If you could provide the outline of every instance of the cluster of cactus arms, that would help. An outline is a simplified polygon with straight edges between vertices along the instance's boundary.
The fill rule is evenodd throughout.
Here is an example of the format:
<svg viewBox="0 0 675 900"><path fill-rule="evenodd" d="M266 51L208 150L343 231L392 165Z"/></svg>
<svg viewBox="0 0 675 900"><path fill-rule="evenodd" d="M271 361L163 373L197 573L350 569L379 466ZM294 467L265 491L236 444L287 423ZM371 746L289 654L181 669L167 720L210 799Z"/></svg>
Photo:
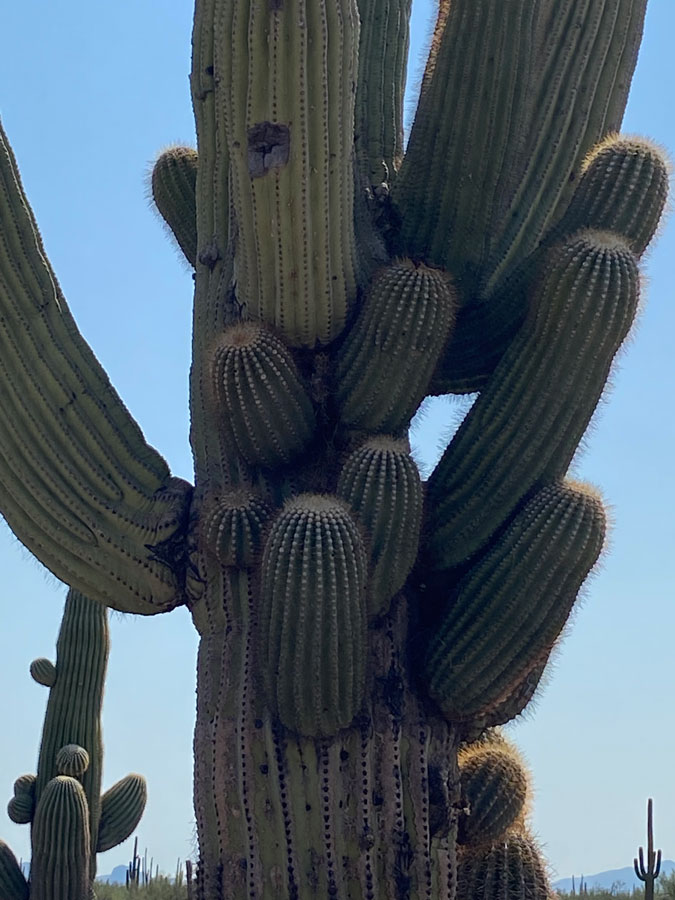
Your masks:
<svg viewBox="0 0 675 900"><path fill-rule="evenodd" d="M191 414L194 486L172 476L160 455L148 446L73 323L47 258L4 133L0 158L0 508L15 533L56 575L98 601L125 612L149 615L187 605L199 634L194 796L200 856L196 891L200 899L452 900L456 890L467 900L488 880L502 899L547 891L533 843L520 826L500 834L519 806L523 786L518 776L501 787L499 805L463 821L458 751L486 729L516 717L530 701L582 584L601 552L605 528L603 505L594 489L567 479L569 465L604 389L613 359L632 325L639 299L638 261L656 230L667 194L667 165L649 141L618 136L644 22L645 0L442 0L407 149L403 155L402 98L408 43L410 0L196 0L191 83L198 149L176 147L158 157L151 182L156 203L195 274ZM407 435L411 420L425 395L474 392L478 398L426 483L411 458ZM476 833L490 834L490 849L471 850Z"/></svg>
<svg viewBox="0 0 675 900"><path fill-rule="evenodd" d="M28 882L9 846L0 840L0 897L4 900L90 900L96 871L96 854L111 849L129 837L139 822L146 804L146 782L142 775L131 774L123 778L101 795L102 758L103 754L100 719L109 649L107 610L102 604L71 589L68 594L57 644L56 664L45 658L35 659L30 667L31 676L50 691L45 717L37 773L22 775L14 782L14 795L8 805L8 816L17 824L31 824L31 854L30 877Z"/></svg>
<svg viewBox="0 0 675 900"><path fill-rule="evenodd" d="M516 748L497 731L491 730L479 741L463 746L459 753L459 768L462 808L458 822L457 841L457 900L547 900L555 896L549 884L545 863L527 825L529 777Z"/></svg>

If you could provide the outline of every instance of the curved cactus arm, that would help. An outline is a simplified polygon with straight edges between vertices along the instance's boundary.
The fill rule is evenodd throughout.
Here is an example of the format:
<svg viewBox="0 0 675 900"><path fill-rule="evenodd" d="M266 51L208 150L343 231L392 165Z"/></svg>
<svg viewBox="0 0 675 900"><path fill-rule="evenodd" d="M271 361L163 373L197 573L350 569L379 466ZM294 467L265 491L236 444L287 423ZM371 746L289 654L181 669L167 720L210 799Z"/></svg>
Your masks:
<svg viewBox="0 0 675 900"><path fill-rule="evenodd" d="M173 146L159 155L153 167L150 187L152 198L159 212L184 255L192 267L196 267L197 247L196 197L196 186L198 166L197 151L189 147Z"/></svg>
<svg viewBox="0 0 675 900"><path fill-rule="evenodd" d="M33 215L23 192L15 160L4 132L0 127L0 509L17 537L58 577L121 611L149 614L171 609L183 599L173 567L157 560L152 548L176 537L182 527L190 492L187 483L171 478L166 462L147 443L75 326L46 257Z"/></svg>
<svg viewBox="0 0 675 900"><path fill-rule="evenodd" d="M121 843L131 835L142 817L147 800L147 787L145 778L141 775L133 773L124 777L104 793L101 799L101 816L99 824L96 852L101 854Z"/></svg>
<svg viewBox="0 0 675 900"><path fill-rule="evenodd" d="M359 0L358 5L360 19L359 64L356 94L355 127L355 142L358 166L368 185L391 184L394 179L403 157L403 104L409 44L409 26L412 0Z"/></svg>
<svg viewBox="0 0 675 900"><path fill-rule="evenodd" d="M506 274L533 250L570 195L583 157L594 143L620 126L643 25L646 0L571 0L561 12L558 2L523 0L500 4L498 16L491 0L443 5L427 73L405 159L392 194L404 217L403 250L450 269L467 295L495 293Z"/></svg>
<svg viewBox="0 0 675 900"><path fill-rule="evenodd" d="M0 839L0 896L5 900L29 900L29 887L13 852L5 842Z"/></svg>

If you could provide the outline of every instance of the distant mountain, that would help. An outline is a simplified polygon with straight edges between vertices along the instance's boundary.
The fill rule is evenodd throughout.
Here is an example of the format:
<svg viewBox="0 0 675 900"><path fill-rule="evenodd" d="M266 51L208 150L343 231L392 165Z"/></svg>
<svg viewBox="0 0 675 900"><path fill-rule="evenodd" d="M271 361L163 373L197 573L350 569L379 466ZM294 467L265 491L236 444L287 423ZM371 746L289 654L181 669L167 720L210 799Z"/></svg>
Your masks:
<svg viewBox="0 0 675 900"><path fill-rule="evenodd" d="M114 884L125 884L126 880L127 866L120 865L115 867L109 875L98 875L96 880L100 882Z"/></svg>
<svg viewBox="0 0 675 900"><path fill-rule="evenodd" d="M588 889L597 888L608 890L615 886L629 890L642 884L636 875L632 866L619 869L605 871L592 875L583 874L583 881ZM553 888L558 891L569 893L572 889L572 878L564 878L553 883ZM675 868L675 862L668 860L663 860L661 866L661 874L670 874ZM575 887L578 894L581 876L577 875L575 879Z"/></svg>

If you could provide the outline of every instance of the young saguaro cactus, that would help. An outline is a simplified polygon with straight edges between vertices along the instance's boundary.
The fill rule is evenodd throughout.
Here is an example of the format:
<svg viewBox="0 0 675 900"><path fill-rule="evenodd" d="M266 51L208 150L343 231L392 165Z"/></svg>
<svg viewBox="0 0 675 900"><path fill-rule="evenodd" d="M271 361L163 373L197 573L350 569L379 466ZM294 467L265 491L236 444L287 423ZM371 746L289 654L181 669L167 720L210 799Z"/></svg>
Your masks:
<svg viewBox="0 0 675 900"><path fill-rule="evenodd" d="M517 716L530 700L604 538L604 514L596 492L565 477L639 304L638 261L657 227L667 192L667 164L649 142L618 135L642 31L647 0L442 0L407 151L403 153L402 92L406 71L410 2L398 0L196 0L191 81L198 147L169 149L158 158L152 181L157 206L195 272L190 410L195 485L173 478L159 454L149 447L77 330L46 256L7 138L0 132L0 509L19 538L59 577L101 604L147 616L187 605L199 634L194 796L199 841L198 900L349 900L450 900L488 877L501 897L547 895L543 864L517 819L506 834L494 836L519 806L523 782L502 759L484 786L485 766L470 776L476 813L472 824L458 822L462 787L458 749L486 728ZM408 452L407 429L422 399L431 393L478 391L481 395L425 485ZM18 784L15 813L26 820L45 781ZM123 790L112 790L100 813L98 839L113 828ZM56 690L53 668L39 660L33 675ZM15 884L13 863L0 854L0 876Z"/></svg>
<svg viewBox="0 0 675 900"><path fill-rule="evenodd" d="M96 874L96 854L108 850L125 840L135 829L144 811L147 793L145 779L136 773L126 776L101 795L103 749L100 720L109 650L108 615L106 606L71 589L68 594L58 638L56 664L44 658L36 659L29 668L35 681L48 687L50 692L44 722L37 775L22 775L14 783L14 795L8 805L8 815L17 824L31 824L31 865L30 900L87 900ZM16 874L8 863L7 876L17 882Z"/></svg>

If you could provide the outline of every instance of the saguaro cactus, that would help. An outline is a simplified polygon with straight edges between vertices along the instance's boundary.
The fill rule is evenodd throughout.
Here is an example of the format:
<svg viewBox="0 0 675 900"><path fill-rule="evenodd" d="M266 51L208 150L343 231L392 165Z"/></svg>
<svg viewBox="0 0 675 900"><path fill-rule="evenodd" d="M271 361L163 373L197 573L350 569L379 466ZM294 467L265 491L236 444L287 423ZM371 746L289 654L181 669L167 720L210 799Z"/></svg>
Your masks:
<svg viewBox="0 0 675 900"><path fill-rule="evenodd" d="M37 775L22 775L14 783L14 795L8 805L8 815L17 824L31 824L31 869L29 897L33 900L88 900L96 871L96 853L108 850L125 840L137 826L145 807L147 791L144 777L136 774L127 775L101 795L102 760L103 754L100 720L109 649L107 610L102 604L71 589L67 598L57 644L56 664L45 658L35 659L30 667L32 678L50 690L41 741ZM25 890L11 862L0 868L0 896L4 897L3 888L11 900L23 896ZM11 851L5 846L5 858L11 861Z"/></svg>
<svg viewBox="0 0 675 900"><path fill-rule="evenodd" d="M657 227L667 189L666 163L647 141L617 136L639 45L647 0L442 0L407 151L403 153L402 109L411 4L399 0L196 0L191 84L198 148L171 148L158 158L151 183L156 204L195 273L191 416L194 486L175 478L143 437L75 327L42 244L4 131L0 156L0 508L18 537L58 576L109 607L149 616L186 604L200 636L195 746L195 805L200 851L196 892L201 899L339 898L452 900L458 881L457 830L461 803L457 748L489 727L517 716L531 698L583 582L602 549L605 520L599 495L565 477L639 304L638 260ZM493 838L518 805L523 783L503 764L495 777L510 796L491 826L493 843L471 870L487 865L505 894L519 871L517 896L546 893L542 864L524 830ZM428 394L475 391L481 395L426 485L410 457L406 431L419 403Z"/></svg>

